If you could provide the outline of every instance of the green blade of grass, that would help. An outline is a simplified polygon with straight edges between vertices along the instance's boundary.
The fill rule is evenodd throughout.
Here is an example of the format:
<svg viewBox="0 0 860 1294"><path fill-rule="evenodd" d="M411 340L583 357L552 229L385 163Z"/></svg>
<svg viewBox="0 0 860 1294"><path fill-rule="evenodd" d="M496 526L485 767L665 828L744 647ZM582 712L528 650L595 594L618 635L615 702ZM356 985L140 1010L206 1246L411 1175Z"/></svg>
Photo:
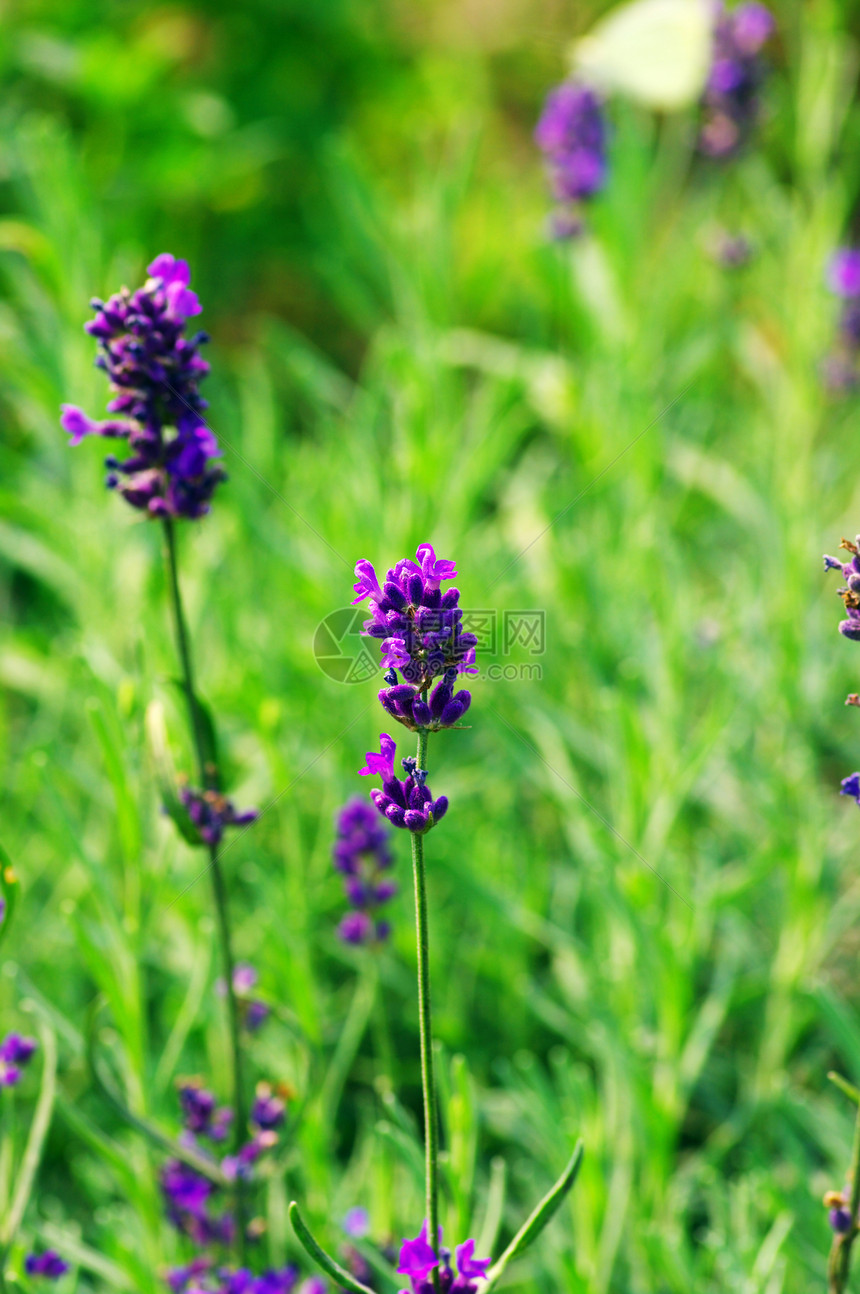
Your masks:
<svg viewBox="0 0 860 1294"><path fill-rule="evenodd" d="M326 1253L317 1242L302 1219L297 1203L293 1200L289 1207L289 1216L296 1236L314 1262L340 1286L354 1294L374 1294L369 1288L360 1282Z"/></svg>
<svg viewBox="0 0 860 1294"><path fill-rule="evenodd" d="M554 1185L541 1201L488 1273L485 1291L491 1289L503 1274L508 1265L534 1242L550 1221L573 1186L580 1168L584 1151L581 1139L576 1145L566 1168Z"/></svg>

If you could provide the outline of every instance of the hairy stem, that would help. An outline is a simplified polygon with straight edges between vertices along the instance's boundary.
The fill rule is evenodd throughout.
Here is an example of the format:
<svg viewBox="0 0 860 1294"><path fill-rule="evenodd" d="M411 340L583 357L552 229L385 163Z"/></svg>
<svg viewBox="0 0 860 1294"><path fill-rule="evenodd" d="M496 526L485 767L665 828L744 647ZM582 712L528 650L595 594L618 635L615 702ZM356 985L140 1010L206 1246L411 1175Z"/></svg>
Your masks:
<svg viewBox="0 0 860 1294"><path fill-rule="evenodd" d="M429 1224L429 1241L434 1251L438 1253L438 1132L437 1109L432 1042L432 1022L429 965L429 930L424 853L424 838L422 834L411 833L416 917L419 1017L425 1141L425 1179L426 1213ZM417 767L426 770L428 730L418 729ZM439 1292L439 1268L435 1267L432 1273L434 1291Z"/></svg>
<svg viewBox="0 0 860 1294"><path fill-rule="evenodd" d="M845 1234L834 1234L828 1265L828 1294L842 1294L846 1290L849 1275L852 1246L858 1234L857 1215L860 1204L860 1107L858 1107L856 1118L849 1174L851 1189L849 1208L852 1221L851 1228Z"/></svg>
<svg viewBox="0 0 860 1294"><path fill-rule="evenodd" d="M239 1002L233 984L234 970L226 883L216 844L208 846L210 864L209 868L226 991L229 1027L234 1111L233 1142L234 1155L238 1155L242 1145L246 1122L241 1047L241 1026ZM186 698L201 787L211 790L217 783L217 770L208 763L200 708L196 698L192 657L179 584L175 533L172 518L163 519L172 607L182 674L182 684ZM238 1175L235 1184L237 1223L237 1248L240 1262L244 1261L246 1237L245 1183Z"/></svg>

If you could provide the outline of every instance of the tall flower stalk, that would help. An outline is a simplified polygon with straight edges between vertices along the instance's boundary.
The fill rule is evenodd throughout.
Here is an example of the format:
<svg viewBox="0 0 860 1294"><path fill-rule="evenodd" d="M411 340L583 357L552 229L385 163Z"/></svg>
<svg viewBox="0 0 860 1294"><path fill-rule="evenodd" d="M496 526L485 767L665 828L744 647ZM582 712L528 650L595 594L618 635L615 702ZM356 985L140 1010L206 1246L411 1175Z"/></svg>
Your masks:
<svg viewBox="0 0 860 1294"><path fill-rule="evenodd" d="M220 832L209 830L206 843L223 972L229 1026L234 1118L234 1154L240 1153L247 1116L243 1074L240 1006L235 985L235 962L233 954L226 883L219 853ZM172 518L166 515L163 520L170 593L178 651L182 672L182 685L186 698L200 786L204 788L203 800L217 809L222 798L218 792L218 772L204 735L204 713L196 694L192 656L179 583L175 530ZM240 1258L244 1257L247 1218L244 1178L237 1173L236 1183L237 1242Z"/></svg>
<svg viewBox="0 0 860 1294"><path fill-rule="evenodd" d="M583 1151L578 1144L564 1172L497 1261L475 1258L473 1239L456 1247L456 1271L450 1250L443 1248L439 1212L439 1125L434 1066L425 836L441 821L449 809L447 796L434 797L428 783L428 747L430 733L457 728L472 704L470 691L455 688L461 674L477 674L475 663L476 636L464 630L457 588L441 589L457 575L455 562L437 558L430 543L419 545L415 559L401 559L380 584L371 562L362 559L356 566L355 602L367 601L371 615L363 625L365 635L379 640L385 685L377 696L386 714L417 735L417 756L400 759L405 779L395 773L396 743L388 733L380 733L379 751L368 752L360 775L379 777L382 786L371 789L370 798L379 814L411 835L416 922L418 1011L425 1142L425 1219L417 1238L402 1243L397 1271L409 1280L412 1294L486 1294L510 1262L537 1237L558 1208L576 1178ZM321 1268L345 1289L357 1294L368 1294L368 1288L333 1260L312 1236L294 1201L289 1211L297 1237Z"/></svg>
<svg viewBox="0 0 860 1294"><path fill-rule="evenodd" d="M836 1073L828 1076L856 1105L855 1126L847 1183L844 1189L827 1191L824 1200L833 1236L827 1269L828 1294L842 1294L846 1290L850 1272L852 1248L860 1232L860 1091ZM824 570L838 570L845 584L836 591L844 603L846 618L839 623L838 628L841 634L850 641L860 642L860 535L855 541L843 539L840 544L848 559L824 555ZM855 772L842 779L839 793L853 799L860 805L860 773ZM845 705L860 706L860 696L853 692L846 699ZM847 274L850 267L844 265L843 272Z"/></svg>
<svg viewBox="0 0 860 1294"><path fill-rule="evenodd" d="M75 445L94 434L128 444L128 458L106 457L107 487L118 492L131 507L163 525L168 581L181 675L197 769L198 787L185 787L167 808L188 840L207 850L227 1002L233 1106L232 1135L235 1161L242 1166L248 1113L243 1080L240 1003L237 995L226 883L219 848L225 827L246 825L256 818L256 812L237 813L221 791L213 725L197 694L191 644L181 595L175 526L178 519L197 520L209 512L215 488L225 479L217 440L202 418L206 406L197 385L210 369L198 352L207 334L185 335L187 321L202 309L191 287L188 263L163 253L150 264L147 283L133 292L124 287L107 301L93 300L95 316L84 328L98 343L97 366L104 370L112 387L107 419L94 420L77 406L63 405L61 423ZM235 1172L236 1246L240 1259L244 1257L247 1229L244 1170Z"/></svg>

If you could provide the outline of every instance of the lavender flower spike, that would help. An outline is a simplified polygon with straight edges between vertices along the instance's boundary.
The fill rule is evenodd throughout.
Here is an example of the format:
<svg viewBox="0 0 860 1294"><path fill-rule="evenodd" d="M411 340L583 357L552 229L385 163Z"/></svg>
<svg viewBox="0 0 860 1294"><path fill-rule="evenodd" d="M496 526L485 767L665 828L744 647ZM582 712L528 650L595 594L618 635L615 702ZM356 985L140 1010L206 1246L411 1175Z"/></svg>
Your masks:
<svg viewBox="0 0 860 1294"><path fill-rule="evenodd" d="M28 1275L47 1278L53 1280L58 1279L69 1270L69 1266L54 1249L49 1249L40 1254L31 1253L26 1256L25 1263L25 1270Z"/></svg>
<svg viewBox="0 0 860 1294"><path fill-rule="evenodd" d="M203 843L216 846L221 840L225 827L243 827L251 824L259 816L257 810L252 809L241 812L236 811L231 801L213 789L202 791L184 786L180 791L180 798Z"/></svg>
<svg viewBox="0 0 860 1294"><path fill-rule="evenodd" d="M480 1287L476 1282L485 1279L491 1259L474 1259L475 1241L470 1239L456 1249L456 1274L452 1268L450 1252L441 1246L442 1233L440 1227L439 1242L441 1253L438 1257L429 1242L429 1225L426 1218L420 1233L415 1239L402 1241L397 1272L409 1278L412 1294L433 1294L434 1287L431 1277L433 1269L439 1265L439 1288L442 1294L476 1294ZM399 1294L410 1294L406 1289Z"/></svg>
<svg viewBox="0 0 860 1294"><path fill-rule="evenodd" d="M112 398L107 408L112 417L98 422L72 404L61 405L61 425L70 435L73 447L91 434L126 441L131 455L122 461L111 455L106 459L108 487L116 489L130 505L152 517L199 518L208 512L215 487L226 478L222 468L213 461L221 455L216 439L201 417L207 403L199 396L198 383L210 370L197 351L208 338L204 332L185 337L186 320L202 310L196 295L189 287L189 264L166 253L156 257L148 267L150 278L134 292L124 287L106 302L94 299L95 318L84 326L96 340L100 350L96 363L110 379Z"/></svg>
<svg viewBox="0 0 860 1294"><path fill-rule="evenodd" d="M762 3L743 3L730 12L718 6L713 41L713 57L708 80L702 100L703 120L699 142L702 151L714 157L727 157L735 154L751 134L759 114L759 92L766 68L759 52L776 27L773 16Z"/></svg>
<svg viewBox="0 0 860 1294"><path fill-rule="evenodd" d="M416 560L403 559L388 571L381 586L371 562L363 559L356 564L356 603L367 599L371 616L363 625L363 635L380 639L382 666L388 686L378 693L380 702L389 715L412 731L424 728L432 731L455 726L470 708L471 694L466 690L454 691L458 675L476 673L475 662L476 635L463 631L458 589L441 590L441 584L456 577L456 563L436 556L433 546L423 542L417 549ZM397 670L403 674L403 682L398 682Z"/></svg>
<svg viewBox="0 0 860 1294"><path fill-rule="evenodd" d="M393 863L386 830L371 805L359 798L353 798L341 809L336 818L337 837L333 849L334 866L344 875L344 887L352 909L341 921L338 932L343 941L353 944L381 943L391 931L388 923L378 919L379 910L396 892L397 886L384 876Z"/></svg>
<svg viewBox="0 0 860 1294"><path fill-rule="evenodd" d="M448 799L444 795L435 800L421 775L423 770L417 769L412 760L403 762L408 774L406 780L400 780L394 774L395 743L388 734L380 734L380 754L368 751L366 766L359 770L360 775L382 777L382 791L375 787L370 794L376 809L396 827L407 829L414 834L425 834L447 813Z"/></svg>
<svg viewBox="0 0 860 1294"><path fill-rule="evenodd" d="M596 93L587 86L573 82L566 82L549 93L535 132L535 140L546 159L554 198L561 204L553 216L551 227L554 237L561 239L575 236L583 231L584 225L578 214L580 204L594 197L605 185L607 172L606 147L607 133L602 102Z"/></svg>

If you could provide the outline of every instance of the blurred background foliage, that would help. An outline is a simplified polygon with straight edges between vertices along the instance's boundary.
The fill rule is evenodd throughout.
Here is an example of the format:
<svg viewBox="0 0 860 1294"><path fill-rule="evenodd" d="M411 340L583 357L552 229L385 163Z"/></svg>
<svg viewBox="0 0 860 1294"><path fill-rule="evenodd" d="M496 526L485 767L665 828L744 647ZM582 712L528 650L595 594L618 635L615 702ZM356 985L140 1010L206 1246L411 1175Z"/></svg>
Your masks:
<svg viewBox="0 0 860 1294"><path fill-rule="evenodd" d="M608 6L476 0L171 5L18 1L0 6L0 607L1 838L21 879L21 900L3 949L2 1025L55 1031L61 1049L56 1110L20 1241L54 1243L76 1264L65 1288L156 1291L182 1249L162 1219L155 1176L162 1156L123 1124L90 1079L84 1055L89 1019L129 1107L175 1133L175 1075L199 1071L222 1093L228 1085L207 892L198 860L159 816L152 735L162 713L174 765L187 768L157 533L104 492L92 443L70 453L56 420L61 399L100 412L106 394L82 328L90 296L140 281L150 256L165 249L189 259L213 340L207 394L230 476L205 524L184 533L182 557L202 690L220 718L237 803L266 810L227 854L239 954L256 964L277 1016L251 1047L254 1073L290 1082L299 1108L278 1170L261 1194L270 1260L293 1251L285 1202L296 1193L332 1247L345 1209L365 1203L378 1241L416 1232L421 1211L412 931L405 841L392 945L375 963L341 948L333 933L343 902L330 862L331 822L380 726L374 683L340 687L318 669L311 646L320 619L350 601L354 560L387 566L426 538L458 562L465 605L547 612L542 681L477 684L469 732L432 741L432 784L453 806L429 844L437 1028L448 1078L446 1234L490 1236L505 1162L501 1236L507 1236L583 1134L588 1156L569 1206L508 1283L512 1290L795 1293L821 1288L829 1233L819 1197L844 1174L853 1111L825 1077L833 1066L859 1082L857 811L834 791L857 762L857 715L841 699L857 686L857 649L835 635L839 609L818 562L860 519L856 397L831 398L819 379L837 317L822 276L831 249L856 235L860 5L832 0L780 3L763 119L752 149L725 166L695 155L695 111L663 118L613 98L610 186L589 211L590 237L566 248L545 240L546 184L530 137L546 90L564 75L566 45ZM38 1067L3 1111L3 1136L20 1152L38 1089ZM720 231L746 234L754 250L748 266L727 271L712 254Z"/></svg>

